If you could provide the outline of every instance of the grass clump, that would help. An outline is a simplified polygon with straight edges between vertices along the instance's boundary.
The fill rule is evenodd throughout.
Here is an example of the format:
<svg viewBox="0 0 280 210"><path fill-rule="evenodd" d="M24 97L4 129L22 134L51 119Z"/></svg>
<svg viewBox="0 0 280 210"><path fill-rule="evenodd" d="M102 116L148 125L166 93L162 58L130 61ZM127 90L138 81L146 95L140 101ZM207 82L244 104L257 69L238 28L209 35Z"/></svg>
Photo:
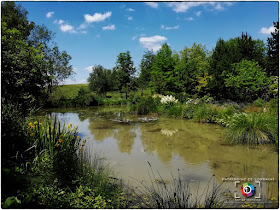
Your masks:
<svg viewBox="0 0 280 210"><path fill-rule="evenodd" d="M130 110L133 112L135 112L139 115L146 115L151 113L155 113L159 112L160 106L160 104L159 99L150 97L134 97L134 99L130 102L131 104Z"/></svg>
<svg viewBox="0 0 280 210"><path fill-rule="evenodd" d="M142 188L139 186L139 193L137 192L142 208L168 209L174 209L181 208L185 209L190 208L223 208L223 202L221 190L221 185L217 185L217 183L211 179L205 187L203 193L200 195L197 193L191 191L191 182L182 180L178 169L178 176L174 177L171 173L172 178L172 182L168 183L163 179L159 173L158 173L157 177L154 173L150 164L152 175L150 175L151 185L141 181Z"/></svg>
<svg viewBox="0 0 280 210"><path fill-rule="evenodd" d="M276 119L274 116L266 114L261 114L251 113L249 114L243 113L239 114L237 114L232 117L231 124L228 130L227 135L233 142L240 143L245 143L251 145L256 144L260 144L271 143L276 141L275 136L275 128L274 128L277 124Z"/></svg>

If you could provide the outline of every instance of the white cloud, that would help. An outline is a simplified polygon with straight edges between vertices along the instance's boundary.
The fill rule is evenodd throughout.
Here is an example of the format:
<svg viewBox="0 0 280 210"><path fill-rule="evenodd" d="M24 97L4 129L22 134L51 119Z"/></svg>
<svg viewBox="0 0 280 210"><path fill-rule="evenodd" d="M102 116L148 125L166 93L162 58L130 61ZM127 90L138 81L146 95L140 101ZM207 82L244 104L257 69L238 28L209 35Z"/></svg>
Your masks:
<svg viewBox="0 0 280 210"><path fill-rule="evenodd" d="M58 20L57 19L52 23L56 24L59 24L60 25L64 23L64 21L62 20Z"/></svg>
<svg viewBox="0 0 280 210"><path fill-rule="evenodd" d="M84 17L86 22L89 23L95 22L99 22L103 21L108 18L111 17L112 13L110 10L109 12L107 12L103 14L99 13L95 13L94 15L85 14Z"/></svg>
<svg viewBox="0 0 280 210"><path fill-rule="evenodd" d="M223 10L225 8L220 4L222 3L217 3L215 7L216 10Z"/></svg>
<svg viewBox="0 0 280 210"><path fill-rule="evenodd" d="M97 34L96 37L99 38L101 37L100 34Z"/></svg>
<svg viewBox="0 0 280 210"><path fill-rule="evenodd" d="M136 36L134 36L133 35L132 40L134 40L138 37Z"/></svg>
<svg viewBox="0 0 280 210"><path fill-rule="evenodd" d="M75 27L72 26L67 24L63 24L60 26L60 30L63 32L76 33L78 32L73 28Z"/></svg>
<svg viewBox="0 0 280 210"><path fill-rule="evenodd" d="M128 20L133 20L133 17L132 16L128 16Z"/></svg>
<svg viewBox="0 0 280 210"><path fill-rule="evenodd" d="M145 2L145 4L153 8L157 8L158 7L158 3L154 2Z"/></svg>
<svg viewBox="0 0 280 210"><path fill-rule="evenodd" d="M195 13L197 15L195 16L200 16L202 12L203 11L199 11Z"/></svg>
<svg viewBox="0 0 280 210"><path fill-rule="evenodd" d="M91 69L95 66L87 66L89 67L85 67L85 71L86 70L90 72L93 70Z"/></svg>
<svg viewBox="0 0 280 210"><path fill-rule="evenodd" d="M186 19L186 20L191 21L195 20L194 19L193 17L189 17L187 18Z"/></svg>
<svg viewBox="0 0 280 210"><path fill-rule="evenodd" d="M161 28L167 30L171 30L180 28L179 27L179 25L173 26L174 27L169 27L162 25L161 24Z"/></svg>
<svg viewBox="0 0 280 210"><path fill-rule="evenodd" d="M115 25L110 25L102 27L102 30L115 30L116 29Z"/></svg>
<svg viewBox="0 0 280 210"><path fill-rule="evenodd" d="M80 33L85 34L87 34L87 31L80 31Z"/></svg>
<svg viewBox="0 0 280 210"><path fill-rule="evenodd" d="M156 36L146 37L141 37L139 40L139 41L142 45L145 48L149 50L151 50L155 51L159 50L163 42L167 41L167 38L163 36L155 35Z"/></svg>
<svg viewBox="0 0 280 210"><path fill-rule="evenodd" d="M222 2L224 3L218 2L167 2L166 4L167 6L173 8L171 9L177 13L181 12L185 12L189 10L191 8L196 7L201 5L205 6L209 6L213 8L210 10L221 10L225 9L225 6L230 6L234 5L230 2ZM197 15L198 16L201 14Z"/></svg>
<svg viewBox="0 0 280 210"><path fill-rule="evenodd" d="M268 35L272 34L270 33L275 31L275 30L274 26L272 26L268 28L264 27L261 28L260 33Z"/></svg>
<svg viewBox="0 0 280 210"><path fill-rule="evenodd" d="M126 9L131 12L136 11L134 9L130 8Z"/></svg>
<svg viewBox="0 0 280 210"><path fill-rule="evenodd" d="M80 29L85 29L87 26L88 25L84 23L82 24L77 28Z"/></svg>
<svg viewBox="0 0 280 210"><path fill-rule="evenodd" d="M47 18L51 18L54 13L53 10L52 12L48 12L46 15Z"/></svg>
<svg viewBox="0 0 280 210"><path fill-rule="evenodd" d="M170 2L166 3L168 7L170 7L177 13L181 12L185 12L191 8L191 7L195 7L201 5L201 4L205 4L207 2Z"/></svg>

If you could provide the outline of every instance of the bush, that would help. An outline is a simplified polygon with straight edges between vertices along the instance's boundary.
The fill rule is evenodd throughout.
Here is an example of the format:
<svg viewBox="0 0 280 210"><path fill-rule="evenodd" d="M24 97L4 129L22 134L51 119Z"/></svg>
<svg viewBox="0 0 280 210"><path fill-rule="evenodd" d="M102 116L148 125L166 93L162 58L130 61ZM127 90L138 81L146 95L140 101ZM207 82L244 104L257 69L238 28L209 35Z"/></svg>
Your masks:
<svg viewBox="0 0 280 210"><path fill-rule="evenodd" d="M263 107L265 103L264 100L263 100L260 98L259 98L253 102L253 105L257 107Z"/></svg>
<svg viewBox="0 0 280 210"><path fill-rule="evenodd" d="M1 108L1 144L2 158L14 156L18 151L23 152L28 146L28 142L25 141L25 138L26 134L24 130L24 118L23 114L19 109L17 105L13 105L12 103L6 103L8 102L2 100Z"/></svg>
<svg viewBox="0 0 280 210"><path fill-rule="evenodd" d="M135 112L139 115L146 115L150 113L155 113L159 112L160 104L160 100L159 98L145 97L141 97L140 99L136 99L140 101L138 103L133 105L130 107L130 111L134 111Z"/></svg>

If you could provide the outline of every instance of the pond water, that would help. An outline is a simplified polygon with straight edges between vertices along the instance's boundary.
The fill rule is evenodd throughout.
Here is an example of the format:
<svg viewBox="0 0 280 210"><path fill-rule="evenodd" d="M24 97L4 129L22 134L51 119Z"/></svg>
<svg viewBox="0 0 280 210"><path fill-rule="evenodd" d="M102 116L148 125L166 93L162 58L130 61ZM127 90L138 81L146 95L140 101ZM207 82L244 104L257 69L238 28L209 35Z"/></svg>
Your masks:
<svg viewBox="0 0 280 210"><path fill-rule="evenodd" d="M213 175L218 183L222 183L222 179L226 177L243 178L274 178L275 181L262 182L261 189L262 195L278 197L278 155L273 149L271 145L265 145L251 148L246 145L231 145L227 143L224 133L225 128L212 124L195 123L188 120L174 119L161 117L147 122L147 118L142 118L142 116L130 115L124 107L87 107L89 108L45 109L41 109L38 113L39 116L52 115L56 115L59 120L69 124L78 125L79 136L83 138L89 137L85 147L93 153L97 152L108 159L116 172L117 176L133 183L138 183L135 181L150 180L151 171L148 162L151 164L153 171L158 171L162 177L167 182L171 180L171 172L176 178L179 168L181 180L190 181L203 186L207 184ZM240 187L236 188L233 181L228 181L224 185L240 193ZM254 186L258 185L253 181L251 181Z"/></svg>

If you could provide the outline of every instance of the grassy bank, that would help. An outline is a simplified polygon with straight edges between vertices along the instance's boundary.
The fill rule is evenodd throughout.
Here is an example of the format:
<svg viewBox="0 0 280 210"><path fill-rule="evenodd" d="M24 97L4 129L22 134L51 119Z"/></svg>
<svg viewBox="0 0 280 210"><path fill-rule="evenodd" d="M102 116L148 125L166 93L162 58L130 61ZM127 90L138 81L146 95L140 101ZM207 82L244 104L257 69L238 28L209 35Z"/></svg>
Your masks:
<svg viewBox="0 0 280 210"><path fill-rule="evenodd" d="M269 101L265 101L260 98L251 103L238 103L231 101L216 101L207 95L201 98L190 98L185 94L175 94L167 96L152 94L150 89L145 89L142 95L142 90L133 91L128 94L127 100L124 94L115 91L109 92L105 95L101 96L89 91L87 84L81 84L79 85L70 85L58 86L50 99L50 102L45 106L54 107L68 107L106 105L130 105L130 111L135 114L142 115L150 114L163 115L168 117L190 119L196 122L205 123L216 123L222 126L228 127L226 136L230 139L232 143L245 143L250 145L262 143L273 143L278 149L278 98Z"/></svg>

